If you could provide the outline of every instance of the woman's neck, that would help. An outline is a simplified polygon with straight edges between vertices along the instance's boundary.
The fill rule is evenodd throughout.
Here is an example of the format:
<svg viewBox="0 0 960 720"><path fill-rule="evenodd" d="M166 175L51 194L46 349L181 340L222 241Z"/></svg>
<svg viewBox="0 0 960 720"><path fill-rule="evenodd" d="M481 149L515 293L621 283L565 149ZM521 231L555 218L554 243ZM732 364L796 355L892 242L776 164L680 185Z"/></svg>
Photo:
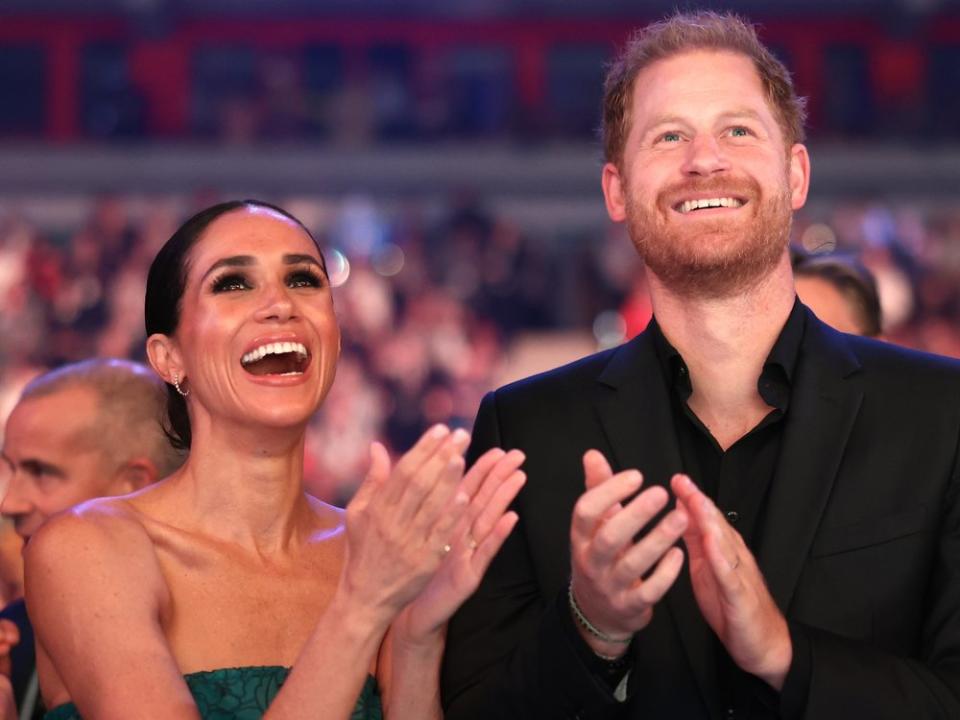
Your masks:
<svg viewBox="0 0 960 720"><path fill-rule="evenodd" d="M314 530L312 509L302 487L303 473L304 433L302 428L271 428L243 426L218 419L215 423L208 418L195 418L193 422L191 448L187 462L171 479L184 499L184 519L191 518L197 529L207 534L242 545L263 554L282 552L296 539Z"/></svg>

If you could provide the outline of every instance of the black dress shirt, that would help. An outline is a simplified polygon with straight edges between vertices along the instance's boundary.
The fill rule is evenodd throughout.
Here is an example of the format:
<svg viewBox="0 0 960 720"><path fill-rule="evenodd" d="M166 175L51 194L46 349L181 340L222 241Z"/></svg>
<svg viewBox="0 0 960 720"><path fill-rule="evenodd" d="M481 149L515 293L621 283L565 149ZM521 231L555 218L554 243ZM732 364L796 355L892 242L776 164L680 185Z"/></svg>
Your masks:
<svg viewBox="0 0 960 720"><path fill-rule="evenodd" d="M693 391L688 369L679 352L672 347L653 319L651 329L658 358L672 400L674 421L684 472L714 501L743 539L754 555L758 554L766 501L774 476L790 401L792 383L806 323L802 307L796 299L792 310L765 362L757 382L758 393L770 409L757 425L725 450L687 404ZM809 680L809 652L802 638L794 640L795 657L784 699L759 679L739 669L716 638L717 671L721 690L725 718L747 718L786 717L798 714L803 708L791 707L803 702Z"/></svg>

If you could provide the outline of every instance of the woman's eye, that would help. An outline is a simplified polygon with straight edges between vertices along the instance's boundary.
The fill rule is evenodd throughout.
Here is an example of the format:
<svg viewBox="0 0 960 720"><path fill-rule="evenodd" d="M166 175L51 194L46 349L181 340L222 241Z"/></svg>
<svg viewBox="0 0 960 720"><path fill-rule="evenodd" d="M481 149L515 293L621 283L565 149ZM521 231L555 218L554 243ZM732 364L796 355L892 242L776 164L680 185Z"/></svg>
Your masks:
<svg viewBox="0 0 960 720"><path fill-rule="evenodd" d="M316 288L321 286L322 282L319 276L314 272L306 270L292 272L288 277L288 286L292 288L298 288L309 287Z"/></svg>
<svg viewBox="0 0 960 720"><path fill-rule="evenodd" d="M212 289L214 293L226 292L250 289L250 285L245 277L239 274L227 274L215 280L212 285Z"/></svg>

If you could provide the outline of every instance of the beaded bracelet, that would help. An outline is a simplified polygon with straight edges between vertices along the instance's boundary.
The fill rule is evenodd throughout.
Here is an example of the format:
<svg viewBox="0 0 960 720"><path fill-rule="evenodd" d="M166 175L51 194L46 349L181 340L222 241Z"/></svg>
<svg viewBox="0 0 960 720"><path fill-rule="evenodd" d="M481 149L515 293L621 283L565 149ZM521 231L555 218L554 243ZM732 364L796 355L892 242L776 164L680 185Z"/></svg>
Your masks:
<svg viewBox="0 0 960 720"><path fill-rule="evenodd" d="M612 636L602 631L592 624L586 617L579 606L575 598L573 590L573 582L571 580L568 586L568 598L570 608L578 622L586 631L604 642L614 644L627 645L634 639L632 634L625 637ZM614 658L598 654L602 659L613 660Z"/></svg>

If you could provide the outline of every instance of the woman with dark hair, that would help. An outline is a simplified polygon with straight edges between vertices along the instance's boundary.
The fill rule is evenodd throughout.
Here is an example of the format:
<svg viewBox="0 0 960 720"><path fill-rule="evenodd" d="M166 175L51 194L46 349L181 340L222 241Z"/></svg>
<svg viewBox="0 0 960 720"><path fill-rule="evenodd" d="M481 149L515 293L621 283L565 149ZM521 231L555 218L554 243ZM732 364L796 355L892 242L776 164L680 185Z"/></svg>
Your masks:
<svg viewBox="0 0 960 720"><path fill-rule="evenodd" d="M123 497L91 501L49 522L32 539L26 552L28 605L36 627L41 688L52 718L357 718L439 718L438 678L446 621L471 592L517 519L507 508L523 482L520 452L489 451L464 475L465 432L434 426L392 467L383 445L372 446L370 472L345 512L305 494L302 485L304 428L332 385L340 341L323 257L310 233L292 215L264 203L248 201L217 205L190 218L158 253L149 273L146 301L147 352L154 369L169 383L169 436L191 452L183 468L151 488Z"/></svg>

